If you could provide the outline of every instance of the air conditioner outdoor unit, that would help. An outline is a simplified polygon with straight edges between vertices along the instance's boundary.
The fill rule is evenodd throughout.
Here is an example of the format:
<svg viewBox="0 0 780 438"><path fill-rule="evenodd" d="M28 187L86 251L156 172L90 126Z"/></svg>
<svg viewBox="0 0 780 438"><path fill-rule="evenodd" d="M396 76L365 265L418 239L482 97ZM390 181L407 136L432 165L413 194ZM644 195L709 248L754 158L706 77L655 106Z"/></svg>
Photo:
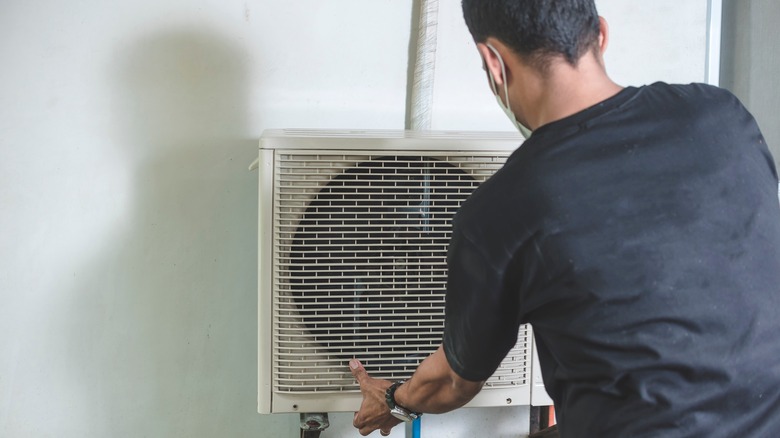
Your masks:
<svg viewBox="0 0 780 438"><path fill-rule="evenodd" d="M422 359L439 347L443 328L446 281L446 256L452 216L473 190L500 168L522 139L515 134L287 130L265 132L260 142L259 229L259 376L258 409L261 413L357 411L362 397L346 363L354 356L362 361L372 376L393 380L408 378ZM479 394L468 406L529 405L531 400L531 327L521 327L517 344Z"/></svg>

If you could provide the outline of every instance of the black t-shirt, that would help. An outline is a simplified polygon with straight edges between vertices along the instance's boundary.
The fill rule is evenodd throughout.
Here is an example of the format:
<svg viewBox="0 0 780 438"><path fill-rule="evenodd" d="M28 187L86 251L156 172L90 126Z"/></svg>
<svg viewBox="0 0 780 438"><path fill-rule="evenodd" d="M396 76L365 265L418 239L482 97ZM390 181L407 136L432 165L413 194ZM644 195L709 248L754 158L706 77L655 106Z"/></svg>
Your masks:
<svg viewBox="0 0 780 438"><path fill-rule="evenodd" d="M449 269L444 347L449 363L460 376L474 381L487 379L516 341L519 324L533 325L546 389L555 402L562 437L780 437L780 207L774 163L755 121L731 93L708 85L655 85L625 89L613 97L579 113L539 128L508 160L504 167L475 191L456 215L448 258Z"/></svg>

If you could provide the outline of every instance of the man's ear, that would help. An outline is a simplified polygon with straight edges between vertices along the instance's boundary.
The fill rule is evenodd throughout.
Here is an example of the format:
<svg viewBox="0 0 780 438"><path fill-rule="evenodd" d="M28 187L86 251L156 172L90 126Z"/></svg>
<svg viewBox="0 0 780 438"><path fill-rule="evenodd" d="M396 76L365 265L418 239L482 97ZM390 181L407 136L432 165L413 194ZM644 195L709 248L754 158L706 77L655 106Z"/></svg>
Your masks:
<svg viewBox="0 0 780 438"><path fill-rule="evenodd" d="M609 40L609 29L607 21L603 17L599 16L599 36L598 40L600 53L603 55L607 48Z"/></svg>
<svg viewBox="0 0 780 438"><path fill-rule="evenodd" d="M477 48L482 58L486 72L492 73L494 79L497 87L503 87L505 79L500 60L496 52L485 43L477 43Z"/></svg>

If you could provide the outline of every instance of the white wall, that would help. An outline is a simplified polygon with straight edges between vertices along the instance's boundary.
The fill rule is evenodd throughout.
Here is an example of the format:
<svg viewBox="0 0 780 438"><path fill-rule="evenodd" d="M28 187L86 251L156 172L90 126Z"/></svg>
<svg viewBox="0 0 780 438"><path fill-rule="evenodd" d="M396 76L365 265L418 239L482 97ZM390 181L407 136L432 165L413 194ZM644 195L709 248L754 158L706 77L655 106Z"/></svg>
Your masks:
<svg viewBox="0 0 780 438"><path fill-rule="evenodd" d="M608 73L618 84L639 86L661 80L672 83L706 82L705 65L707 50L707 0L596 0L597 7L609 24L610 40L605 57ZM463 21L458 1L440 3L439 47L437 54L432 128L448 130L511 130L512 126L488 90L486 79L479 56Z"/></svg>
<svg viewBox="0 0 780 438"><path fill-rule="evenodd" d="M256 415L256 175L245 170L256 154L257 139L266 127L403 128L412 0L305 0L278 2L224 0L106 2L87 0L75 2L4 0L0 8L0 248L0 437L128 437L297 436L297 417ZM437 129L510 129L488 92L480 66L455 2L443 2L434 122ZM639 66L620 48L619 34L635 39L636 26L650 33L654 26L691 23L691 38L697 38L701 6L670 17L635 0L627 11L622 0L599 0L598 5L626 16L611 18L614 32L611 59L628 67L623 82L644 82L648 69L668 70L665 59L654 59ZM497 436L509 436L527 426L527 409L473 410L425 419L426 436L473 437L483 435L488 423ZM349 413L335 416L328 436L355 436ZM687 71L683 80L698 80L699 65L685 63L674 72ZM682 2L660 1L670 7Z"/></svg>

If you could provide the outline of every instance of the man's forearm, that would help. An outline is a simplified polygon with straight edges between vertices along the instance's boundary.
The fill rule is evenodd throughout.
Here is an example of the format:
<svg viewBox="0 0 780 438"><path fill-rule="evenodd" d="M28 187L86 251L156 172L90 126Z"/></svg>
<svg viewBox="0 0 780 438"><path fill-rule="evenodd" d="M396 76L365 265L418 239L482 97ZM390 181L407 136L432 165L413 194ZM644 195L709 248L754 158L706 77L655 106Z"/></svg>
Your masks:
<svg viewBox="0 0 780 438"><path fill-rule="evenodd" d="M395 394L395 399L398 404L416 412L437 413L443 413L459 408L471 400L481 389L484 382L474 382L463 379L454 372L447 361L443 348L440 346L438 350L423 361L410 379L404 384L399 387Z"/></svg>

